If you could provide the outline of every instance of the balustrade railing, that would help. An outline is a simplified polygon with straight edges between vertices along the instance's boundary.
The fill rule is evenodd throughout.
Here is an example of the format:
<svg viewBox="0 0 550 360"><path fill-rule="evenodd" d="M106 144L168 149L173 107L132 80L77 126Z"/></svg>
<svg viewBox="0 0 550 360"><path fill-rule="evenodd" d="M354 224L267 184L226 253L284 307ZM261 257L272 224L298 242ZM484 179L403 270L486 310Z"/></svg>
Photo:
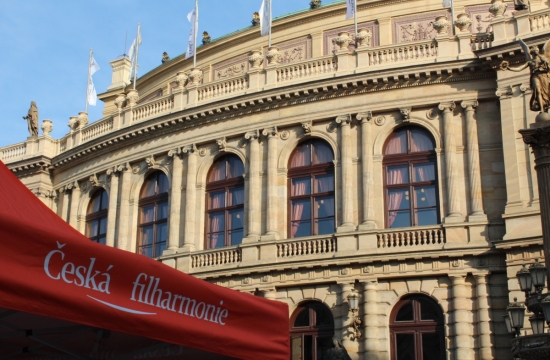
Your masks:
<svg viewBox="0 0 550 360"><path fill-rule="evenodd" d="M471 37L471 41L472 51L480 50L482 49L486 49L492 47L492 43L494 39L494 37L492 33L481 33L479 34L473 34Z"/></svg>
<svg viewBox="0 0 550 360"><path fill-rule="evenodd" d="M427 41L387 46L372 49L367 52L369 62L369 66L376 66L387 65L399 62L401 63L406 62L415 62L421 60L435 60L437 53L437 43L432 40Z"/></svg>
<svg viewBox="0 0 550 360"><path fill-rule="evenodd" d="M84 142L100 136L101 135L110 132L113 128L113 117L109 117L107 118L101 119L89 125L82 130L82 142Z"/></svg>
<svg viewBox="0 0 550 360"><path fill-rule="evenodd" d="M174 103L173 95L172 94L156 99L150 102L138 105L132 109L132 122L138 122L154 116L159 116L168 113L173 109Z"/></svg>
<svg viewBox="0 0 550 360"><path fill-rule="evenodd" d="M214 266L230 264L239 263L242 259L241 254L241 250L238 248L231 249L223 249L212 251L208 251L203 253L195 254L191 256L191 268L198 268L210 266Z"/></svg>
<svg viewBox="0 0 550 360"><path fill-rule="evenodd" d="M285 258L314 255L333 253L337 251L337 238L326 238L322 239L297 240L277 244L277 258Z"/></svg>
<svg viewBox="0 0 550 360"><path fill-rule="evenodd" d="M430 245L442 245L446 243L444 229L442 228L428 228L424 229L416 229L386 232L381 232L377 234L378 248L395 248L416 247L420 247Z"/></svg>
<svg viewBox="0 0 550 360"><path fill-rule="evenodd" d="M248 89L248 79L247 75L235 78L226 80L219 81L205 85L201 86L198 90L198 101L202 101L218 97L232 94Z"/></svg>
<svg viewBox="0 0 550 360"><path fill-rule="evenodd" d="M548 31L550 27L550 10L545 9L532 13L529 17L530 24L531 28L531 32L535 32Z"/></svg>
<svg viewBox="0 0 550 360"><path fill-rule="evenodd" d="M337 71L337 62L334 56L328 57L300 62L289 65L281 66L277 68L277 82L283 82L295 79L299 79L334 73Z"/></svg>
<svg viewBox="0 0 550 360"><path fill-rule="evenodd" d="M0 149L0 159L4 162L18 158L24 157L26 155L27 147L26 142L16 144Z"/></svg>

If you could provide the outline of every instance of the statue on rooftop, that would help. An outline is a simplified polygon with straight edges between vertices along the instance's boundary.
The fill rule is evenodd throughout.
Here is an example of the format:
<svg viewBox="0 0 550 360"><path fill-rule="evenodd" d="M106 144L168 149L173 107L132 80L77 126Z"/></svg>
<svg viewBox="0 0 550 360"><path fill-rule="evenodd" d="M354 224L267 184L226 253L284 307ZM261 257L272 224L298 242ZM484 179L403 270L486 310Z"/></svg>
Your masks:
<svg viewBox="0 0 550 360"><path fill-rule="evenodd" d="M170 61L170 58L168 54L166 53L168 52L163 52L162 60L162 64L164 64L169 61Z"/></svg>
<svg viewBox="0 0 550 360"><path fill-rule="evenodd" d="M211 43L211 38L207 31L204 31L202 37L203 35L202 39L202 43L203 45L207 45L207 44Z"/></svg>
<svg viewBox="0 0 550 360"><path fill-rule="evenodd" d="M508 61L503 61L500 66L502 70L510 70L515 72L519 72L529 67L531 73L530 80L530 84L532 91L532 95L530 101L530 109L533 111L537 111L540 113L547 112L550 105L550 66L549 62L550 56L550 40L546 42L543 48L543 54L540 54L539 48L535 45L529 48L520 38L519 42L524 52L526 59L525 63L517 67L510 67Z"/></svg>
<svg viewBox="0 0 550 360"><path fill-rule="evenodd" d="M252 26L259 26L260 24L260 19L259 14L258 12L254 12L253 15L251 23L252 23Z"/></svg>
<svg viewBox="0 0 550 360"><path fill-rule="evenodd" d="M39 119L38 109L35 101L31 101L31 103L30 107L28 111L28 115L23 117L23 119L27 120L28 124L28 128L30 135L30 136L34 137L38 136L38 123Z"/></svg>
<svg viewBox="0 0 550 360"><path fill-rule="evenodd" d="M311 0L310 3L310 9L315 9L320 7L321 6L321 2L323 1L320 0Z"/></svg>

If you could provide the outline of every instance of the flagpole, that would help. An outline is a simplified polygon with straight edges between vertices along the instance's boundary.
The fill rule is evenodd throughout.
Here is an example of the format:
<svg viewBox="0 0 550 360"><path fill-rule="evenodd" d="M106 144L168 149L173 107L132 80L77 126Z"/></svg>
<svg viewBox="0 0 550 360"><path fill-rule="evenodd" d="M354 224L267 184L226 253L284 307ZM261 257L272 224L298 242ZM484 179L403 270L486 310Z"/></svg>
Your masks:
<svg viewBox="0 0 550 360"><path fill-rule="evenodd" d="M455 31L454 20L455 16L454 11L454 2L455 1L451 0L451 19L452 35L455 35Z"/></svg>
<svg viewBox="0 0 550 360"><path fill-rule="evenodd" d="M196 43L197 39L198 21L198 0L196 0L195 3L195 21L193 25L194 27L194 43L193 41L194 47L193 58L194 62L194 66L196 69L196 47L197 49Z"/></svg>
<svg viewBox="0 0 550 360"><path fill-rule="evenodd" d="M269 25L268 42L268 47L271 47L271 34L272 16L272 0L268 0L269 2Z"/></svg>
<svg viewBox="0 0 550 360"><path fill-rule="evenodd" d="M94 49L90 48L89 59L88 72L88 76L86 92L86 100L85 111L87 114L88 108L88 95L89 90L90 80L91 75L90 74L92 59L93 54L93 50Z"/></svg>
<svg viewBox="0 0 550 360"><path fill-rule="evenodd" d="M136 41L136 50L134 68L134 75L133 88L135 91L136 87L137 72L138 64L138 57L140 33L140 25L138 22L138 27Z"/></svg>
<svg viewBox="0 0 550 360"><path fill-rule="evenodd" d="M356 39L358 29L357 20L357 0L354 0L354 36ZM356 40L356 48L357 46L357 38Z"/></svg>

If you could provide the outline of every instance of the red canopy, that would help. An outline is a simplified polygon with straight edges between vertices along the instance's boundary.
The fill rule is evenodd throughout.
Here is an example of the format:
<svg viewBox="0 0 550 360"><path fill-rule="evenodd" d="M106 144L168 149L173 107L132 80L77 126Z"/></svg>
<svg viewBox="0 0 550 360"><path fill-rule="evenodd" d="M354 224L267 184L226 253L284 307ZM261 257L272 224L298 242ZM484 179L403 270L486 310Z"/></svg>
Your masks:
<svg viewBox="0 0 550 360"><path fill-rule="evenodd" d="M54 326L43 326L44 322L58 321L57 328L70 329L69 322L90 326L98 339L105 338L110 331L118 335L119 345L123 343L125 334L147 338L143 341L154 339L170 344L156 349L174 355L182 354L183 347L197 349L242 359L289 359L289 331L288 306L283 303L264 299L211 284L183 273L144 256L105 246L91 241L70 226L48 208L18 180L4 164L0 162L0 308L9 309L0 313L0 320L9 322L0 323L1 327L12 330L29 338L45 339L38 336L39 330L32 331L32 323L45 334ZM0 336L0 345L6 343L6 336Z"/></svg>

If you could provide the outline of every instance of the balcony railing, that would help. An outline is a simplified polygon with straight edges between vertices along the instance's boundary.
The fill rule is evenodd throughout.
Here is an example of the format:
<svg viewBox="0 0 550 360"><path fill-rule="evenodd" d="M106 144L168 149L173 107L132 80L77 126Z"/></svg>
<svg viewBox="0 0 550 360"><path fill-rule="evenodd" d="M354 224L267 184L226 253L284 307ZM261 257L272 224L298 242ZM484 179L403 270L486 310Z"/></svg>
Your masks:
<svg viewBox="0 0 550 360"><path fill-rule="evenodd" d="M436 41L431 40L426 41L394 45L381 47L368 51L368 58L369 66L382 66L390 64L394 66L395 63L413 63L421 61L435 61L438 53Z"/></svg>
<svg viewBox="0 0 550 360"><path fill-rule="evenodd" d="M198 90L198 100L203 101L211 99L225 96L230 95L232 96L247 89L248 89L248 78L246 75L235 78L227 80L217 81L217 82L201 86Z"/></svg>
<svg viewBox="0 0 550 360"><path fill-rule="evenodd" d="M26 142L16 144L0 149L0 159L4 162L14 161L24 157L26 155L27 147Z"/></svg>
<svg viewBox="0 0 550 360"><path fill-rule="evenodd" d="M242 261L241 252L240 248L234 248L230 249L208 250L207 252L191 255L191 268L200 268L204 267L225 265L238 263Z"/></svg>
<svg viewBox="0 0 550 360"><path fill-rule="evenodd" d="M377 234L377 244L378 248L411 248L415 247L417 248L432 245L444 245L446 241L445 238L445 233L443 228L429 228L415 229L401 230L385 231Z"/></svg>
<svg viewBox="0 0 550 360"><path fill-rule="evenodd" d="M112 131L114 122L113 117L109 117L102 119L91 124L86 127L82 129L82 143L98 137L108 132Z"/></svg>
<svg viewBox="0 0 550 360"><path fill-rule="evenodd" d="M137 106L132 109L132 122L138 122L143 121L147 119L170 113L174 106L174 99L172 94L165 96L161 98L156 99L148 103L141 104Z"/></svg>
<svg viewBox="0 0 550 360"><path fill-rule="evenodd" d="M303 256L327 254L337 252L337 239L332 237L331 238L319 239L297 240L290 241L283 243L277 244L277 258L287 258Z"/></svg>
<svg viewBox="0 0 550 360"><path fill-rule="evenodd" d="M277 69L277 82L287 82L292 80L313 78L336 73L337 67L337 62L334 56L317 59L304 61L289 65L279 66Z"/></svg>

